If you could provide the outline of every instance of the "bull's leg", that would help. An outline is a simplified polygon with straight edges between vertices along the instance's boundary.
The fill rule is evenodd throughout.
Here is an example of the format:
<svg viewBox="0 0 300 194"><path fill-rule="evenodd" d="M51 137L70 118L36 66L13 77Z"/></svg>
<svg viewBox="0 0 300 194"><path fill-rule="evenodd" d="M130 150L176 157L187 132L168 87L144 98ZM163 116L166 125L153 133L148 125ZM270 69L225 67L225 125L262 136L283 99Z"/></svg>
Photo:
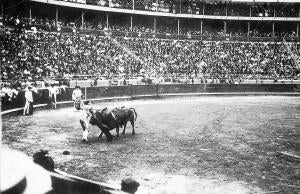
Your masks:
<svg viewBox="0 0 300 194"><path fill-rule="evenodd" d="M124 125L124 126L122 134L125 135L125 131L127 123L127 121Z"/></svg>
<svg viewBox="0 0 300 194"><path fill-rule="evenodd" d="M130 122L132 126L132 135L135 135L134 122L134 120L131 120Z"/></svg>
<svg viewBox="0 0 300 194"><path fill-rule="evenodd" d="M101 139L103 135L103 134L102 130L100 134L98 137L98 139Z"/></svg>
<svg viewBox="0 0 300 194"><path fill-rule="evenodd" d="M117 137L119 137L119 127L120 126L116 127Z"/></svg>
<svg viewBox="0 0 300 194"><path fill-rule="evenodd" d="M109 131L109 130L105 131L104 132L105 136L106 134L107 142L111 142L113 138L113 137Z"/></svg>
<svg viewBox="0 0 300 194"><path fill-rule="evenodd" d="M101 130L106 136L107 140L107 142L111 142L113 138L113 137L109 131L112 129L110 128L106 125L101 123L102 124L98 124L98 126Z"/></svg>

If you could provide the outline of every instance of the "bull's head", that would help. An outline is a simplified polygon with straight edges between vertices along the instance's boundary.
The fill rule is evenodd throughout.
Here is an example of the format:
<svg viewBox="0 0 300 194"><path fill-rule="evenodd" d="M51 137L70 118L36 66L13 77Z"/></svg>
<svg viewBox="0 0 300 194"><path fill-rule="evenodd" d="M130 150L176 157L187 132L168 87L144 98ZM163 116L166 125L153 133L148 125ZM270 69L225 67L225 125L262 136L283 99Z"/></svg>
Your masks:
<svg viewBox="0 0 300 194"><path fill-rule="evenodd" d="M100 110L96 110L92 108L90 108L84 113L83 117L80 120L81 125L83 130L83 135L82 140L87 141L88 134L89 130L89 124L98 126L101 130L109 130L109 127L105 124L103 122L103 115L106 110L107 112L107 108L102 109Z"/></svg>

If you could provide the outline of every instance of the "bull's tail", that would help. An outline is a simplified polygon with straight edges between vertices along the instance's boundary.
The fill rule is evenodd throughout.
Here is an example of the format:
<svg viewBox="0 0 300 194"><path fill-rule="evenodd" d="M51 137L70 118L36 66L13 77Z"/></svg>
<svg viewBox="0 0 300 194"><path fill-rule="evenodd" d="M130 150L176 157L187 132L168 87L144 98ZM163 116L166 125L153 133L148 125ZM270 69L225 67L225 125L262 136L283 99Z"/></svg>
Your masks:
<svg viewBox="0 0 300 194"><path fill-rule="evenodd" d="M134 108L130 108L132 111L133 109L133 111L135 115L134 116L134 121L136 121L137 117L137 113L135 109Z"/></svg>

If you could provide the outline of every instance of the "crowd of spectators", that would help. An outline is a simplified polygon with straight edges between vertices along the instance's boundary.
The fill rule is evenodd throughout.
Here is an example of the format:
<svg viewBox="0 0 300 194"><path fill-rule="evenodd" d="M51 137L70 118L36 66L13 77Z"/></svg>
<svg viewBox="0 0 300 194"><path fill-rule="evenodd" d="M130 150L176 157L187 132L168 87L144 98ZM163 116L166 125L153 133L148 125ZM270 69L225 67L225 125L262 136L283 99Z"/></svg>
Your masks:
<svg viewBox="0 0 300 194"><path fill-rule="evenodd" d="M84 24L83 29L94 30L101 30L99 31L107 30L112 31L129 33L133 32L142 34L165 34L178 35L178 28L174 25L169 25L157 24L156 31L153 28L153 24L148 24L144 23L144 25L138 24L134 24L131 29L130 24L126 23L116 23L112 24L110 23L107 28L106 21L102 20L89 21L85 20ZM179 34L184 36L197 38L201 37L200 36L213 38L214 37L249 37L273 37L272 32L266 30L260 29L252 29L248 32L244 30L234 30L228 29L226 33L224 32L224 28L215 28L208 25L207 26L204 22L201 35L201 29L199 29L199 26L194 26L188 27L184 26L179 29ZM43 19L34 18L32 21L32 25L43 26L50 30L52 29L56 30L55 25L55 20ZM72 31L76 31L77 29L81 29L81 24L72 22L67 22L63 20L59 20L58 25L58 30L59 32L62 26L68 28ZM274 36L279 38L283 37L292 38L297 38L296 30L291 31L275 31Z"/></svg>
<svg viewBox="0 0 300 194"><path fill-rule="evenodd" d="M44 77L55 76L67 77L74 74L89 75L100 75L107 78L121 75L134 76L142 74L146 72L151 76L180 76L184 75L193 76L213 76L218 77L239 76L250 77L268 76L274 78L295 76L295 56L299 57L300 43L248 42L214 41L203 41L181 40L118 36L114 37L106 30L105 35L85 34L74 32L67 33L63 32L52 32L41 30L31 30L17 29L5 26L1 32L0 41L0 49L2 69L1 76L3 80L16 80L22 78L29 80L42 80ZM289 49L296 54L292 55Z"/></svg>
<svg viewBox="0 0 300 194"><path fill-rule="evenodd" d="M217 15L240 16L269 17L274 17L274 15L277 17L299 17L299 7L294 4L267 3L258 3L254 4L240 3L230 3L223 1L210 1L188 0L177 1L175 0L63 0L65 1L77 3L84 3L106 7L128 9L133 9L140 10L161 12L172 13L176 14L177 13L193 14L202 15Z"/></svg>
<svg viewBox="0 0 300 194"><path fill-rule="evenodd" d="M134 21L131 28L130 22L130 18L127 20L110 19L107 26L106 15L99 15L92 19L84 19L83 26L81 20L72 21L68 20L62 15L59 19L56 26L55 18L34 15L29 23L29 17L9 17L5 16L4 19L5 23L9 25L19 23L23 25L31 23L31 26L43 27L45 29L58 31L62 28L69 28L69 31L75 31L79 29L98 30L105 30L129 33L131 32L140 33L146 33L151 34L155 33L160 34L165 34L178 35L178 29L177 20L173 18L157 18L156 29L155 31L153 21L144 22L138 17L134 17ZM267 23L269 28L264 28L260 22L252 22L249 33L248 34L247 29L241 30L242 26L238 29L236 24L232 24L231 26L227 25L227 30L225 34L224 29L224 23L220 21L218 25L208 21L203 21L203 26L201 31L200 26L200 20L185 19L180 21L180 25L179 34L185 36L199 38L199 36L210 37L232 37L236 36L243 37L273 37L271 23ZM274 37L284 37L293 38L297 37L296 30L297 28L295 23L289 23L292 25L281 23L276 23ZM226 22L230 23L231 21Z"/></svg>
<svg viewBox="0 0 300 194"><path fill-rule="evenodd" d="M194 14L201 15L203 14L208 15L219 15L240 16L268 17L273 17L274 15L278 17L295 17L299 16L299 6L295 5L296 4L264 3L249 4L245 3L230 3L223 1L209 1L187 0L178 1L174 0L120 0L87 0L86 2L87 4L98 5L104 7L118 8L127 9L133 9L151 11L164 12L177 14L176 13ZM77 2L74 0L68 0L72 2ZM82 0L78 1L82 4Z"/></svg>

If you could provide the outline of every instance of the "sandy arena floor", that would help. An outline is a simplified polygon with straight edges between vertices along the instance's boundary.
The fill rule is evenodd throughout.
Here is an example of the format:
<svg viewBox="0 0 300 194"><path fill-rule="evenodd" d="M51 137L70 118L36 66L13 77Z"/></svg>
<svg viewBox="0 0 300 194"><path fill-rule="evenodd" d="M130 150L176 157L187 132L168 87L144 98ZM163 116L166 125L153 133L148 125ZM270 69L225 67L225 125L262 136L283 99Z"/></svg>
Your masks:
<svg viewBox="0 0 300 194"><path fill-rule="evenodd" d="M124 105L135 108L138 114L136 125L136 135L131 136L131 127L128 123L125 135L115 138L112 143L107 143L105 136L98 141L99 130L93 126L89 138L90 144L81 143L82 130L79 121L82 112L77 112L72 108L53 110L36 111L33 116L23 117L21 116L3 119L2 142L12 148L23 151L31 156L35 152L42 148L48 150L55 162L58 169L89 179L119 185L122 178L130 176L142 183L138 193L273 193L300 193L300 163L278 155L278 152L283 151L300 155L300 97L199 97L197 98L183 98L160 100L145 100L97 104L96 107ZM65 150L70 151L71 155L62 155ZM113 136L117 133L112 131Z"/></svg>

